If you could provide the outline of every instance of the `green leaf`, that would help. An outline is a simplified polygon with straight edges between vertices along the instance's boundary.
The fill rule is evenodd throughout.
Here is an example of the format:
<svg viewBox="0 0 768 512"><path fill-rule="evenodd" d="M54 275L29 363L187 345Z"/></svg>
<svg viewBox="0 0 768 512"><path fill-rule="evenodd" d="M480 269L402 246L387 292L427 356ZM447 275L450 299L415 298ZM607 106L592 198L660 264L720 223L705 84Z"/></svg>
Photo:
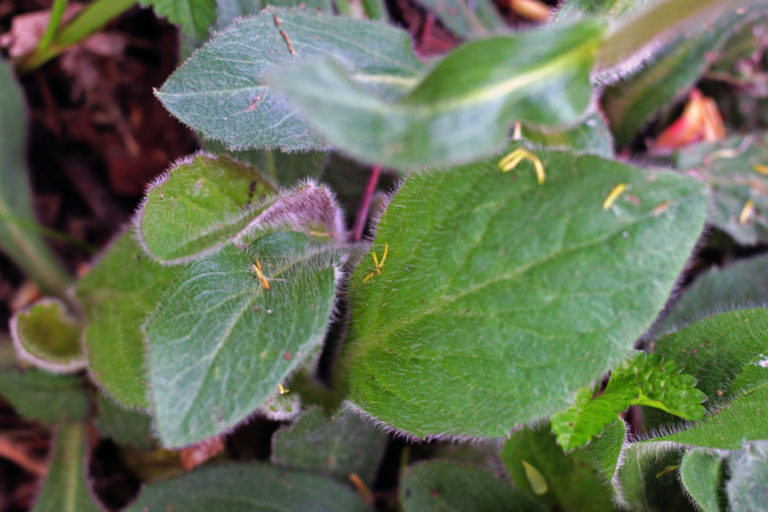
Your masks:
<svg viewBox="0 0 768 512"><path fill-rule="evenodd" d="M568 23L591 16L601 15L613 18L636 9L640 9L654 3L657 0L569 0L559 5L551 24Z"/></svg>
<svg viewBox="0 0 768 512"><path fill-rule="evenodd" d="M730 474L730 478L726 485L726 492L728 497L729 509L734 512L749 512L764 511L768 500L768 488L766 484L768 480L768 441L751 443L746 449L730 455L728 459L728 466Z"/></svg>
<svg viewBox="0 0 768 512"><path fill-rule="evenodd" d="M545 505L547 509L555 509L570 512L589 510L596 512L614 510L608 480L603 473L603 469L593 457L592 453L582 450L576 450L566 455L555 441L555 437L550 433L548 424L544 424L534 429L526 427L513 433L505 443L501 453L501 458L512 480L519 489ZM531 473L537 476L532 479Z"/></svg>
<svg viewBox="0 0 768 512"><path fill-rule="evenodd" d="M588 75L604 28L600 23L586 21L575 25L530 31L515 35L495 37L463 45L443 59L406 95L394 101L363 87L340 63L329 59L307 61L277 71L270 81L280 93L284 94L319 135L341 150L362 160L395 168L408 168L474 161L501 149L506 141L510 122L519 121L549 125L575 124L584 114L593 95Z"/></svg>
<svg viewBox="0 0 768 512"><path fill-rule="evenodd" d="M610 32L606 35L596 58L595 72L599 74L617 74L637 67L638 62L649 56L653 50L678 37L681 33L696 34L703 24L729 12L736 11L738 7L746 7L762 0L662 0L653 2L645 9L633 9L612 25Z"/></svg>
<svg viewBox="0 0 768 512"><path fill-rule="evenodd" d="M750 15L735 9L730 9L715 19L714 26L710 23L703 23L690 33L684 33L663 47L649 64L637 73L608 87L605 91L602 101L604 111L610 122L618 147L626 147L649 120L674 100L680 98L698 79L711 62L711 55L723 45L734 29L750 19Z"/></svg>
<svg viewBox="0 0 768 512"><path fill-rule="evenodd" d="M154 182L147 192L146 201L137 218L137 224L145 249L159 261L165 263L184 263L218 249L242 231L255 216L271 203L277 191L256 169L238 163L227 158L215 158L200 155L176 165L170 172Z"/></svg>
<svg viewBox="0 0 768 512"><path fill-rule="evenodd" d="M719 502L718 493L721 484L722 474L722 458L718 455L702 450L689 450L684 455L680 467L680 480L686 491L701 512L719 512L723 510Z"/></svg>
<svg viewBox="0 0 768 512"><path fill-rule="evenodd" d="M25 310L15 314L10 320L10 330L18 358L45 370L56 373L71 373L83 369L86 363L81 343L82 331L81 327L69 314L65 305L57 299L43 299Z"/></svg>
<svg viewBox="0 0 768 512"><path fill-rule="evenodd" d="M547 129L533 125L526 125L523 129L523 138L537 146L549 149L574 150L608 158L613 158L614 154L613 145L613 137L608 127L599 113L593 112L580 124L571 128L559 129Z"/></svg>
<svg viewBox="0 0 768 512"><path fill-rule="evenodd" d="M125 512L165 511L169 508L186 512L239 512L245 510L304 510L316 512L364 512L370 510L350 490L326 478L270 466L263 463L251 463L201 468L190 474L145 485L138 498Z"/></svg>
<svg viewBox="0 0 768 512"><path fill-rule="evenodd" d="M36 225L31 202L26 163L26 137L27 131L25 101L22 91L14 76L12 68L4 60L0 59L0 89L3 93L0 97L0 246L26 274L40 286L44 292L63 296L71 279L36 233Z"/></svg>
<svg viewBox="0 0 768 512"><path fill-rule="evenodd" d="M98 414L95 419L95 424L103 435L112 439L120 445L129 445L141 449L151 449L154 445L151 428L151 417L144 412L125 409L120 405L102 394L98 395Z"/></svg>
<svg viewBox="0 0 768 512"><path fill-rule="evenodd" d="M40 422L47 425L63 421L83 421L87 418L89 406L87 392L86 383L82 377L70 375L55 375L35 369L28 369L22 372L14 369L0 371L0 393L14 408L18 414L28 419Z"/></svg>
<svg viewBox="0 0 768 512"><path fill-rule="evenodd" d="M404 32L379 22L358 20L297 10L292 11L269 8L258 16L243 18L218 34L174 73L156 94L166 108L179 119L207 137L221 140L233 150L262 147L300 151L324 145L295 114L292 108L265 83L266 76L279 65L301 59L316 60L319 56L332 55L344 62L360 81L376 89L400 90L404 83L408 85L423 68L411 50L409 36ZM290 48L282 33L292 42Z"/></svg>
<svg viewBox="0 0 768 512"><path fill-rule="evenodd" d="M198 41L203 41L207 39L210 28L216 19L216 0L138 0L142 5L151 6L157 15L167 18L169 22L180 25L185 34Z"/></svg>
<svg viewBox="0 0 768 512"><path fill-rule="evenodd" d="M711 190L712 200L708 221L734 238L741 245L752 245L768 241L768 155L768 133L762 133L758 135L735 136L713 144L702 144L680 151L676 156L677 167L697 177ZM750 214L744 213L748 201L752 202L754 209Z"/></svg>
<svg viewBox="0 0 768 512"><path fill-rule="evenodd" d="M232 24L236 19L243 16L259 14L263 9L270 5L274 7L301 7L326 13L333 14L333 7L330 0L222 0L216 0L217 7L216 10L217 16L216 25L216 29L220 31Z"/></svg>
<svg viewBox="0 0 768 512"><path fill-rule="evenodd" d="M237 425L276 392L278 387L322 342L335 299L335 267L337 259L335 251L312 248L301 233L279 232L259 238L245 250L230 245L213 255L190 264L173 283L145 328L148 344L149 379L157 430L163 445L170 447L181 447L220 433ZM268 290L252 270L255 261L259 261L270 286Z"/></svg>
<svg viewBox="0 0 768 512"><path fill-rule="evenodd" d="M557 436L558 443L567 451L586 444L606 426L617 420L617 414L632 405L641 405L653 407L688 420L697 420L703 418L705 410L701 404L707 397L704 393L694 388L695 378L687 374L682 374L682 367L673 360L665 361L658 355L639 353L612 370L610 379L603 393L593 398L589 387L585 388L586 393L582 392L578 393L576 403L568 409L551 416L552 430Z"/></svg>
<svg viewBox="0 0 768 512"><path fill-rule="evenodd" d="M670 444L638 442L629 444L623 453L623 461L613 481L616 494L616 501L622 509L640 512L656 512L660 510L678 511L691 509L689 498L684 495L677 477L677 470L682 462L680 448Z"/></svg>
<svg viewBox="0 0 768 512"><path fill-rule="evenodd" d="M388 245L388 258L379 275L362 282L376 268L367 256L350 277L351 324L345 359L352 401L368 413L395 428L417 436L441 434L495 437L506 435L512 427L543 417L569 406L570 395L627 357L635 340L647 329L663 306L703 226L705 199L696 181L670 173L645 171L592 156L553 152L539 152L548 179L539 187L530 164L524 163L510 175L500 172L493 161L441 171L413 174L397 192L379 223L373 250L380 258ZM606 211L600 205L618 183L627 183L627 191Z"/></svg>
<svg viewBox="0 0 768 512"><path fill-rule="evenodd" d="M104 510L98 503L88 487L87 478L87 425L80 423L66 423L60 426L53 445L50 466L42 488L35 502L32 512L100 512Z"/></svg>
<svg viewBox="0 0 768 512"><path fill-rule="evenodd" d="M231 151L226 149L222 143L214 140L203 141L204 148L214 154L227 156L237 161L254 166L268 179L283 186L289 186L304 178L311 178L320 180L330 159L330 153L325 151L312 151L288 153L277 150L253 150Z"/></svg>
<svg viewBox="0 0 768 512"><path fill-rule="evenodd" d="M399 498L405 512L458 511L495 511L506 510L545 511L543 507L500 479L472 465L444 460L434 460L409 466L404 469L399 490Z"/></svg>
<svg viewBox="0 0 768 512"><path fill-rule="evenodd" d="M739 392L747 391L762 382L758 381L747 387L740 386L733 388L732 383L743 368L753 367L757 370L763 370L758 363L764 358L763 354L766 350L765 339L768 332L768 309L759 308L733 311L709 317L693 323L680 330L657 339L654 343L654 353L661 355L665 359L672 359L684 365L686 372L697 378L697 388L701 390L713 401L720 402ZM768 369L763 373L763 380L768 380Z"/></svg>
<svg viewBox="0 0 768 512"><path fill-rule="evenodd" d="M619 419L608 425L584 450L591 463L599 469L605 481L612 481L617 470L621 459L622 451L626 444L627 430L627 425Z"/></svg>
<svg viewBox="0 0 768 512"><path fill-rule="evenodd" d="M146 318L154 309L161 297L167 294L169 284L178 272L178 268L163 266L153 261L138 244L134 233L129 229L119 236L85 277L77 283L76 296L83 308L89 323L85 331L85 339L90 375L101 388L126 407L147 407L144 347L144 339L141 328Z"/></svg>
<svg viewBox="0 0 768 512"><path fill-rule="evenodd" d="M354 473L371 486L387 441L386 435L350 409L346 409L330 417L320 408L311 408L292 425L278 431L274 436L272 442L272 460L275 464L310 471L332 477L340 481L348 481L350 474Z"/></svg>
<svg viewBox="0 0 768 512"><path fill-rule="evenodd" d="M471 39L489 35L494 32L503 32L506 28L505 21L497 11L492 1L488 0L481 0L471 3L460 0L418 0L417 3L434 13L441 23L454 34L463 39Z"/></svg>
<svg viewBox="0 0 768 512"><path fill-rule="evenodd" d="M661 323L655 330L662 333L679 329L695 321L711 315L737 309L747 309L766 305L768 301L768 281L753 277L768 275L768 255L763 255L737 261L723 267L714 267L699 275L690 287L684 290L682 295L663 319Z"/></svg>

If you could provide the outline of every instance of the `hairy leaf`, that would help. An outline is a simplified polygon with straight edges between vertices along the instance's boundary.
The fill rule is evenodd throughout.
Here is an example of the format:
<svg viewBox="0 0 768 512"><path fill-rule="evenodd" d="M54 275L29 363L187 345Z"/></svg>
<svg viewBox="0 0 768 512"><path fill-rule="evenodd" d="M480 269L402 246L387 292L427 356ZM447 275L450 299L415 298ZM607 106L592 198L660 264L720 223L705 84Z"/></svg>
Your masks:
<svg viewBox="0 0 768 512"><path fill-rule="evenodd" d="M697 145L679 152L676 157L677 167L700 179L711 190L713 199L709 215L708 221L727 233L742 245L754 245L768 240L768 134L762 133L745 136L734 136L717 143Z"/></svg>
<svg viewBox="0 0 768 512"><path fill-rule="evenodd" d="M768 304L768 281L754 277L768 275L768 256L763 255L747 259L740 260L723 267L714 267L699 275L690 287L684 290L682 295L663 319L661 323L655 330L660 333L676 330L704 317L733 310L759 307Z"/></svg>
<svg viewBox="0 0 768 512"><path fill-rule="evenodd" d="M409 466L404 469L399 490L399 497L405 512L462 511L522 510L535 512L539 511L543 512L545 508L502 480L470 464L444 460L434 460Z"/></svg>
<svg viewBox="0 0 768 512"><path fill-rule="evenodd" d="M608 480L604 475L605 466L601 465L589 451L577 450L566 455L557 444L554 436L550 433L548 423L535 428L524 428L513 433L505 443L501 454L501 458L512 480L519 489L544 504L547 509L557 509L567 512L588 510L597 512L614 510ZM532 471L543 483L531 478Z"/></svg>
<svg viewBox="0 0 768 512"><path fill-rule="evenodd" d="M86 276L77 283L76 295L84 310L89 323L85 331L85 339L90 375L108 394L127 407L147 407L144 349L144 339L141 328L146 318L165 294L172 279L179 272L178 268L163 266L153 261L138 244L134 233L130 229L120 235Z"/></svg>
<svg viewBox="0 0 768 512"><path fill-rule="evenodd" d="M17 355L19 359L54 373L71 373L83 369L86 363L81 343L82 332L81 327L69 314L65 305L56 299L43 299L26 310L17 313L11 318L10 329Z"/></svg>
<svg viewBox="0 0 768 512"><path fill-rule="evenodd" d="M417 3L428 9L455 35L464 39L471 39L486 36L490 33L503 31L506 27L504 20L497 11L492 0L480 0L476 2L468 3L462 0L417 0Z"/></svg>
<svg viewBox="0 0 768 512"><path fill-rule="evenodd" d="M350 279L351 327L345 355L352 401L368 413L391 426L417 436L444 434L494 437L506 435L511 428L566 408L571 394L623 360L662 307L702 228L706 201L696 181L666 172L648 172L592 156L553 152L539 152L548 179L539 187L530 165L524 162L511 175L502 173L491 162L413 175L400 187L379 223L373 251L380 259L388 246L388 256L379 276L370 257L365 257ZM620 183L628 183L627 190L607 211L602 208L606 195Z"/></svg>
<svg viewBox="0 0 768 512"><path fill-rule="evenodd" d="M623 451L623 460L613 481L616 501L622 509L640 512L652 512L660 510L689 510L691 507L689 498L684 495L677 477L677 471L680 465L682 454L679 447L670 444L637 442L631 444Z"/></svg>
<svg viewBox="0 0 768 512"><path fill-rule="evenodd" d="M612 158L614 155L612 134L600 114L593 112L580 124L572 128L560 129L546 129L539 127L526 125L522 130L524 139L538 146L550 149L574 150L608 158Z"/></svg>
<svg viewBox="0 0 768 512"><path fill-rule="evenodd" d="M721 484L722 474L722 458L718 455L702 450L689 450L684 455L679 470L681 483L692 500L702 512L720 512L724 509L720 505L718 497L718 490Z"/></svg>
<svg viewBox="0 0 768 512"><path fill-rule="evenodd" d="M278 431L274 436L272 442L272 459L274 463L284 466L311 471L335 478L340 481L348 481L350 474L355 474L371 486L386 444L387 436L349 408L330 417L320 408L311 408L292 425Z"/></svg>
<svg viewBox="0 0 768 512"><path fill-rule="evenodd" d="M147 192L146 202L139 215L137 222L143 243L150 254L163 263L181 263L217 249L244 229L255 216L271 203L277 191L256 169L238 163L227 158L213 158L199 154L194 159L182 162L159 180L155 181Z"/></svg>
<svg viewBox="0 0 768 512"><path fill-rule="evenodd" d="M278 7L302 7L327 13L333 13L333 8L331 0L216 0L217 7L216 11L217 13L216 26L219 31L227 27L238 18L243 16L259 14L261 11L269 6Z"/></svg>
<svg viewBox="0 0 768 512"><path fill-rule="evenodd" d="M245 510L310 510L314 512L363 512L369 510L352 491L328 479L306 473L278 468L262 463L232 464L226 466L201 468L190 474L145 485L138 498L125 512L165 511L169 509L190 512L237 512Z"/></svg>
<svg viewBox="0 0 768 512"><path fill-rule="evenodd" d="M125 409L120 405L102 394L98 395L98 414L95 419L95 424L104 436L111 438L120 445L129 445L141 449L151 449L154 445L151 428L151 416L141 411Z"/></svg>
<svg viewBox="0 0 768 512"><path fill-rule="evenodd" d="M392 102L363 86L337 61L322 58L303 62L276 72L270 82L298 108L302 117L329 143L349 154L371 163L379 163L395 168L407 168L473 161L499 150L506 142L510 122L521 121L549 125L562 125L576 122L583 116L593 96L588 74L603 30L602 24L587 21L575 25L532 31L514 35L495 37L463 45L443 59L406 95Z"/></svg>
<svg viewBox="0 0 768 512"><path fill-rule="evenodd" d="M47 425L63 421L83 421L87 418L89 405L85 380L81 377L70 375L55 375L35 369L28 369L22 372L14 369L0 371L0 393L14 408L19 415L31 420L38 421Z"/></svg>
<svg viewBox="0 0 768 512"><path fill-rule="evenodd" d="M38 235L31 202L25 151L27 128L23 93L14 76L12 67L0 58L0 88L3 92L0 96L0 246L45 292L62 296L70 280L67 274Z"/></svg>
<svg viewBox="0 0 768 512"><path fill-rule="evenodd" d="M322 341L335 299L335 264L337 259L334 251L311 248L302 234L287 232L279 232L259 239L244 250L230 245L213 255L190 264L169 287L169 291L146 326L150 388L157 430L163 444L169 447L189 445L232 428L251 414L272 395L277 394L277 386L309 356ZM257 261L260 265L264 280L253 269Z"/></svg>
<svg viewBox="0 0 768 512"><path fill-rule="evenodd" d="M729 510L736 512L745 512L765 510L766 503L768 503L768 465L768 441L752 442L745 450L732 454L728 459L730 478L726 485L726 491L728 498Z"/></svg>
<svg viewBox="0 0 768 512"><path fill-rule="evenodd" d="M172 23L180 25L184 33L198 41L204 41L208 36L209 30L216 19L216 0L138 0L142 5L151 6L158 16L165 17Z"/></svg>
<svg viewBox="0 0 768 512"><path fill-rule="evenodd" d="M87 426L82 423L66 423L59 427L53 446L50 466L42 488L35 502L32 512L99 512L103 510L89 489L87 479Z"/></svg>
<svg viewBox="0 0 768 512"><path fill-rule="evenodd" d="M303 150L324 145L297 116L291 107L265 83L266 76L281 64L302 59L315 60L320 56L333 55L361 82L378 90L399 90L424 69L410 48L410 40L405 32L378 22L357 20L299 10L284 10L269 8L258 16L243 18L218 34L174 73L156 94L166 108L179 119L207 137L221 140L231 149L270 148L277 147L288 150ZM301 77L302 82L312 77Z"/></svg>

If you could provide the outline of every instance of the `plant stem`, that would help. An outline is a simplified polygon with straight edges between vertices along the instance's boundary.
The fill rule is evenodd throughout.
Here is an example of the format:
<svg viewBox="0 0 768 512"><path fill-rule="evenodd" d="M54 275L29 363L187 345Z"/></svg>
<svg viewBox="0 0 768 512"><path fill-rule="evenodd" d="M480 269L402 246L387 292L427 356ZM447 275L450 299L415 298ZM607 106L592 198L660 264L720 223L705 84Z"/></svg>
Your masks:
<svg viewBox="0 0 768 512"><path fill-rule="evenodd" d="M75 18L58 32L51 43L43 50L36 50L26 56L18 63L17 68L20 73L26 73L36 69L100 29L110 21L137 4L137 0L96 0L90 4Z"/></svg>
<svg viewBox="0 0 768 512"><path fill-rule="evenodd" d="M353 228L353 240L358 241L362 238L363 232L369 212L371 199L379 178L381 166L377 164L372 169L364 194L361 199L356 216Z"/></svg>
<svg viewBox="0 0 768 512"><path fill-rule="evenodd" d="M58 30L68 3L68 0L54 0L51 10L49 21L45 31L38 44L35 50L36 53L41 53L46 51L50 46Z"/></svg>

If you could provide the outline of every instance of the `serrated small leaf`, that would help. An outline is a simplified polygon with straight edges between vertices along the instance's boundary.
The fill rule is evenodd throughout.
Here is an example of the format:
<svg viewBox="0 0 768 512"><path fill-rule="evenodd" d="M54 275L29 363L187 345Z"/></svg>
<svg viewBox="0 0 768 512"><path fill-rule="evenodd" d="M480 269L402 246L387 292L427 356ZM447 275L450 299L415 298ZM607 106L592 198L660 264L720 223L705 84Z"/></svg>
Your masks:
<svg viewBox="0 0 768 512"><path fill-rule="evenodd" d="M15 313L10 322L10 330L18 358L47 371L57 373L71 373L83 369L86 363L81 343L82 328L76 320L71 317L66 307L61 301L54 299L43 299L23 311Z"/></svg>
<svg viewBox="0 0 768 512"><path fill-rule="evenodd" d="M664 361L659 355L640 353L613 369L608 383L604 391L598 396L593 398L589 387L585 388L586 392L579 393L575 404L570 408L551 416L552 431L557 435L557 441L566 451L585 445L607 425L615 421L618 413L633 405L642 405L657 408L687 420L699 420L705 415L705 409L701 404L707 397L704 393L694 388L696 378L682 373L682 367L674 361Z"/></svg>
<svg viewBox="0 0 768 512"><path fill-rule="evenodd" d="M680 151L676 156L677 167L700 179L712 192L712 201L708 221L727 233L742 245L752 245L768 241L768 193L768 134L763 133L747 136L735 136L716 143L708 144L700 144Z"/></svg>
<svg viewBox="0 0 768 512"><path fill-rule="evenodd" d="M728 465L730 477L726 485L726 493L728 497L728 510L735 512L751 512L764 511L768 502L768 458L768 441L753 442L743 450L732 454L728 458Z"/></svg>
<svg viewBox="0 0 768 512"><path fill-rule="evenodd" d="M179 268L163 266L153 261L139 245L133 232L129 229L120 235L85 277L78 282L75 295L84 309L88 322L85 332L85 339L90 375L108 394L127 407L147 407L144 349L144 339L140 329L146 318L154 309L162 296L166 294L171 281L178 272Z"/></svg>
<svg viewBox="0 0 768 512"><path fill-rule="evenodd" d="M158 16L167 18L169 22L180 25L184 33L198 41L204 41L208 36L209 30L216 19L216 0L138 0L142 5L151 6Z"/></svg>
<svg viewBox="0 0 768 512"><path fill-rule="evenodd" d="M489 0L481 0L472 3L468 3L461 0L417 0L417 3L432 12L442 23L448 29L457 36L464 39L472 39L488 35L494 32L503 32L506 28L505 22L497 10L493 2Z"/></svg>
<svg viewBox="0 0 768 512"><path fill-rule="evenodd" d="M272 442L272 462L283 466L306 470L332 477L340 481L348 481L350 474L354 473L370 486L374 478L387 441L387 436L381 431L374 428L372 424L350 409L346 409L330 417L320 408L312 408L307 411L292 425L279 430L274 436Z"/></svg>
<svg viewBox="0 0 768 512"><path fill-rule="evenodd" d="M87 418L89 405L85 379L81 377L72 375L55 375L35 369L20 371L13 369L0 371L0 393L14 408L18 414L24 417L47 425L63 421L83 421Z"/></svg>
<svg viewBox="0 0 768 512"><path fill-rule="evenodd" d="M103 435L112 439L119 445L129 445L141 449L151 449L154 445L151 427L151 416L143 411L126 409L100 393L98 399L98 413L95 419L95 424Z"/></svg>
<svg viewBox="0 0 768 512"><path fill-rule="evenodd" d="M277 191L257 170L224 157L214 158L204 155L198 155L177 165L161 179L154 182L147 192L146 200L137 220L137 225L147 251L158 260L164 263L183 263L219 248L239 233L253 218L273 201Z"/></svg>
<svg viewBox="0 0 768 512"><path fill-rule="evenodd" d="M231 149L280 148L288 150L306 150L324 145L295 114L294 110L265 83L266 76L279 65L301 59L316 59L320 56L333 55L347 66L359 80L379 90L400 90L403 82L409 83L424 67L412 52L407 33L382 23L321 14L303 10L285 10L269 8L257 16L242 18L218 34L170 76L157 95L165 107L179 119L207 137L221 140ZM283 33L292 42L289 47Z"/></svg>
<svg viewBox="0 0 768 512"><path fill-rule="evenodd" d="M536 428L526 427L513 433L505 443L500 456L512 480L518 488L550 509L556 509L571 512L587 510L596 512L614 510L608 480L603 474L604 468L592 454L584 450L576 450L566 455L557 444L548 424L544 424Z"/></svg>
<svg viewBox="0 0 768 512"><path fill-rule="evenodd" d="M549 125L575 124L584 114L592 97L589 73L604 27L592 20L571 26L531 31L515 35L495 37L463 45L440 61L409 93L393 102L365 88L337 61L322 59L303 62L275 72L270 80L278 92L284 94L319 135L344 152L371 163L379 163L394 168L409 168L469 162L488 156L504 147L512 120Z"/></svg>
<svg viewBox="0 0 768 512"><path fill-rule="evenodd" d="M768 280L755 278L755 276L768 276L768 254L736 261L723 267L713 267L700 274L690 286L682 291L682 295L672 306L655 331L661 334L680 329L691 323L717 313L722 313L732 310L753 308L768 305Z"/></svg>
<svg viewBox="0 0 768 512"><path fill-rule="evenodd" d="M679 470L681 483L699 510L703 512L722 512L718 497L718 491L721 485L722 475L722 457L718 455L702 450L689 450L684 455Z"/></svg>
<svg viewBox="0 0 768 512"><path fill-rule="evenodd" d="M409 466L404 469L399 490L400 501L405 512L462 511L483 511L520 510L536 512L542 512L546 509L502 480L470 464L444 460L433 460Z"/></svg>
<svg viewBox="0 0 768 512"><path fill-rule="evenodd" d="M388 259L378 275L371 257L366 255L350 278L351 326L345 357L352 402L392 427L420 437L437 434L495 437L506 435L513 427L567 408L569 395L624 359L661 309L702 228L706 201L697 182L669 173L652 173L592 156L553 152L538 152L548 176L543 186L538 185L531 166L523 164L510 175L500 172L492 161L446 170L413 174L394 196L380 222L372 252L380 257L388 246ZM607 194L621 182L630 184L628 190L608 211L601 208ZM654 208L665 201L667 209L659 215Z"/></svg>
<svg viewBox="0 0 768 512"><path fill-rule="evenodd" d="M87 426L82 423L65 423L59 427L53 446L49 469L41 490L35 502L32 512L103 512L103 508L99 504L88 487L87 476Z"/></svg>
<svg viewBox="0 0 768 512"><path fill-rule="evenodd" d="M278 468L262 463L232 464L226 466L201 468L190 474L145 485L138 498L125 512L165 511L169 508L186 512L239 512L245 510L303 510L317 512L364 512L369 510L352 491L329 479L301 472Z"/></svg>
<svg viewBox="0 0 768 512"><path fill-rule="evenodd" d="M171 448L188 445L232 428L251 414L271 396L278 392L278 387L322 341L335 299L335 267L337 256L334 250L311 247L304 235L291 232L279 232L259 238L245 250L230 245L213 255L190 264L169 287L167 294L145 327L148 345L149 380L157 430L163 444ZM252 269L258 260L270 288L266 289L264 283Z"/></svg>

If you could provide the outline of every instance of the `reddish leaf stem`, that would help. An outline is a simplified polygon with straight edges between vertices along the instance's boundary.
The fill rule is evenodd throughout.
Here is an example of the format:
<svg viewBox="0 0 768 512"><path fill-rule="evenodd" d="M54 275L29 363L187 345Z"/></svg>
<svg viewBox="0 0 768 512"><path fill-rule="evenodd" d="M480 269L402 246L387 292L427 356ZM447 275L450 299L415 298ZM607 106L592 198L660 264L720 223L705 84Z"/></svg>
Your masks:
<svg viewBox="0 0 768 512"><path fill-rule="evenodd" d="M353 228L353 240L357 241L361 240L366 223L370 206L372 196L378 182L381 166L377 164L373 167L363 195L359 204Z"/></svg>

